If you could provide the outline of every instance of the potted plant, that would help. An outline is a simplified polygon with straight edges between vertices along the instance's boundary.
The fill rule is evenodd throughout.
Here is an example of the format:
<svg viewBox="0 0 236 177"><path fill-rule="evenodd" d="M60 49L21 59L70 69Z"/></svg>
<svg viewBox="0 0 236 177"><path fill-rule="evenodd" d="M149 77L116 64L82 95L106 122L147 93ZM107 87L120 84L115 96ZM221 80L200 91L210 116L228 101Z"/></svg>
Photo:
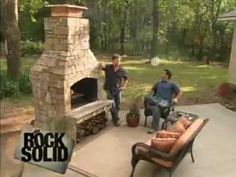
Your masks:
<svg viewBox="0 0 236 177"><path fill-rule="evenodd" d="M139 99L135 99L135 101L130 104L130 111L126 114L126 118L127 124L129 127L137 127L139 125L140 117L140 110Z"/></svg>

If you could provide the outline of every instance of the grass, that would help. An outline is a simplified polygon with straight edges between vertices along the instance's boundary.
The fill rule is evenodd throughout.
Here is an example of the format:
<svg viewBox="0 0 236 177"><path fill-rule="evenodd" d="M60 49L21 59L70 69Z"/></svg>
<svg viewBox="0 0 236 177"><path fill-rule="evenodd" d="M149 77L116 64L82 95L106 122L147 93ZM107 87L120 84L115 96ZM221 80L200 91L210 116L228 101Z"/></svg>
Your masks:
<svg viewBox="0 0 236 177"><path fill-rule="evenodd" d="M216 94L218 86L222 83L227 81L227 68L217 66L205 65L200 62L184 61L180 61L162 60L161 64L157 67L151 66L144 60L127 60L123 62L123 66L127 69L129 77L129 85L127 89L123 95L125 100L128 101L132 100L135 97L140 95L142 96L146 94L152 88L153 84L160 80L163 69L167 68L171 70L173 74L172 80L180 86L183 92L183 96L180 103L183 104L202 102L215 102L217 98Z"/></svg>
<svg viewBox="0 0 236 177"><path fill-rule="evenodd" d="M22 66L23 70L25 70L29 68L35 63L36 59L38 59L38 56L26 56L28 57L23 57L21 58ZM0 61L0 67L2 71L6 71L7 69L7 64L5 59L1 58Z"/></svg>
<svg viewBox="0 0 236 177"><path fill-rule="evenodd" d="M173 78L172 80L180 86L183 92L183 96L179 104L187 104L202 103L213 102L217 101L216 91L219 85L224 82L227 82L227 68L219 66L205 65L201 62L197 62L184 60L180 60L176 61L172 60L166 60L162 59L161 65L154 67L147 63L148 60L143 59L139 58L125 58L122 63L123 67L128 71L129 78L129 82L128 87L123 93L123 102L127 103L134 99L134 97L140 96L144 96L150 90L154 83L160 80L161 74L166 67L171 70L173 74ZM2 101L12 102L15 104L26 105L32 104L32 97L19 96L15 98L8 98ZM31 67L38 57L22 57L23 69ZM0 60L0 66L2 70L6 70L6 60ZM109 62L110 60L104 58L99 61Z"/></svg>

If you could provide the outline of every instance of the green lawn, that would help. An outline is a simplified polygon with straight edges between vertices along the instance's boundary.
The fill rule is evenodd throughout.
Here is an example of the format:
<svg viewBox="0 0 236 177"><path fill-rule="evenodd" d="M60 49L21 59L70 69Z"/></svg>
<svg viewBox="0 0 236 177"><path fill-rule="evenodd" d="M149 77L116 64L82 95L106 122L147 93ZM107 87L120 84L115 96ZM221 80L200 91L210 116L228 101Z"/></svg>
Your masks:
<svg viewBox="0 0 236 177"><path fill-rule="evenodd" d="M145 95L151 88L153 84L160 80L161 72L166 68L170 69L173 73L173 81L177 83L181 88L183 92L183 96L179 104L184 104L213 102L217 101L216 91L218 86L222 83L227 81L227 68L220 66L205 65L201 62L185 61L177 60L179 61L167 60L162 59L161 65L154 67L149 65L146 60L138 58L124 58L123 61L123 65L125 69L127 69L129 77L129 82L128 87L123 93L123 101L127 103L134 99L134 97L141 95ZM30 67L35 62L38 57L26 57L22 59L23 67L25 69ZM5 99L9 102L11 100L15 102L19 101L20 105L25 97L26 100L31 98L22 96L17 98ZM6 60L0 60L1 69L6 70ZM101 59L100 61L108 62L108 59Z"/></svg>
<svg viewBox="0 0 236 177"><path fill-rule="evenodd" d="M122 63L128 72L130 81L127 89L123 95L125 100L132 100L135 96L140 95L144 95L150 90L154 83L160 80L161 74L163 71L163 69L170 69L173 74L172 80L178 84L181 88L183 92L183 96L181 102L181 104L193 103L204 102L204 103L217 101L217 96L216 94L218 86L222 83L227 81L227 68L219 66L209 66L199 62L181 61L175 61L163 60L160 66L154 67L149 64L144 60L127 60Z"/></svg>

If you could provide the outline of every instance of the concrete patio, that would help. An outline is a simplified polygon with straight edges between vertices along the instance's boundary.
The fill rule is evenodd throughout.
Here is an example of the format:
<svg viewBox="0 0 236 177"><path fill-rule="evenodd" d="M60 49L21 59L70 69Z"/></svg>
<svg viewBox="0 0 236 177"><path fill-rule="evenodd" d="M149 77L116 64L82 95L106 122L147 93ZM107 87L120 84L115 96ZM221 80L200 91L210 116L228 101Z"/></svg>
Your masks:
<svg viewBox="0 0 236 177"><path fill-rule="evenodd" d="M1 148L1 161L4 156L4 148L7 153L8 162L5 158L5 163L1 176L7 177L18 176L17 171L21 172L23 177L39 176L56 177L60 177L64 176L69 177L129 177L131 170L131 166L130 162L131 156L131 148L133 144L139 141L146 141L153 136L146 133L147 129L142 126L144 120L142 120L141 125L137 128L130 128L126 126L124 121L122 127L116 127L110 126L97 135L89 137L83 145L84 146L78 146L73 154L70 166L65 175L61 175L36 166L25 163L24 166L21 161L9 160L13 154L14 148L9 152L10 149L7 146L14 144L17 140L18 135L12 135L15 139L6 141ZM190 155L187 155L174 172L172 177L207 177L211 176L218 177L232 177L236 176L235 163L236 165L236 140L235 136L236 118L236 112L231 111L218 104L205 104L207 105L179 106L178 105L177 110L184 111L197 114L204 118L210 118L210 121L197 138L194 145L195 163L191 162ZM137 177L167 177L168 173L154 165L141 161L137 166L134 176ZM122 117L125 117L125 111L122 111ZM78 168L79 173L75 172ZM149 118L149 126L151 120Z"/></svg>
<svg viewBox="0 0 236 177"><path fill-rule="evenodd" d="M191 162L190 155L187 155L174 172L173 177L207 177L211 176L218 177L232 177L236 176L235 163L236 165L236 140L235 136L236 118L236 113L224 108L224 107L219 104L208 104L206 105L182 106L176 108L179 110L197 114L204 118L210 118L210 122L208 124L199 135L194 144L195 163ZM71 163L72 164L99 177L128 177L130 173L131 169L130 161L131 157L131 153L130 151L132 144L138 141L147 141L151 136L146 133L146 128L142 127L134 128L129 128L125 125L117 128L114 128L89 143L74 153ZM145 162L140 162L137 166L134 177L167 177L168 173L164 170L160 169L156 166Z"/></svg>

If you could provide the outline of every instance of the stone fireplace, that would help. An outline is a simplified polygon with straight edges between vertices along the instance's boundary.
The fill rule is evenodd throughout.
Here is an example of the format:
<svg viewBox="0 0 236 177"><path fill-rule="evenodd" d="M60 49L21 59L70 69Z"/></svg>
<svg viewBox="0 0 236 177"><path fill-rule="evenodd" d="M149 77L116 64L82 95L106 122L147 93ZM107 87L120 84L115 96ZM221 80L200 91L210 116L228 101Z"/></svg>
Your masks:
<svg viewBox="0 0 236 177"><path fill-rule="evenodd" d="M89 40L89 20L87 19L81 18L83 11L88 8L71 5L48 5L51 9L51 16L44 19L45 39L45 50L31 70L31 80L33 88L34 99L35 105L36 121L43 123L47 118L67 117L71 117L76 119L78 123L88 119L91 117L110 109L111 101L105 99L103 92L103 81L100 76L101 75L98 62L94 55L90 49Z"/></svg>

